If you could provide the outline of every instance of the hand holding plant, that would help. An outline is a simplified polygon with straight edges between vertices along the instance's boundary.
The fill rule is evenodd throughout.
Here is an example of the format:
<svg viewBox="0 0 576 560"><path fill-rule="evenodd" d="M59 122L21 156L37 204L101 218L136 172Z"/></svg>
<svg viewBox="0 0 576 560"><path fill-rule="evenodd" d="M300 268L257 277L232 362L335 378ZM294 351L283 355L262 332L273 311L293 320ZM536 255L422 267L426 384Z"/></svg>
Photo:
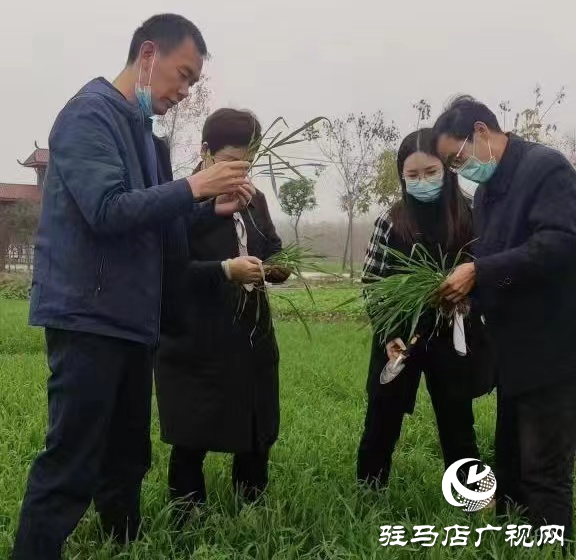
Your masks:
<svg viewBox="0 0 576 560"><path fill-rule="evenodd" d="M468 310L465 294L458 300L447 300L442 297L443 288L452 276L453 272L461 270L456 278L459 284L449 284L453 290L457 290L462 295L469 284L463 281L469 278L469 266L475 266L470 263L458 266L463 259L463 251L458 252L452 266L447 266L448 257L442 253L439 264L421 244L415 244L410 257L388 247L384 248L391 260L390 271L394 273L384 278L375 277L373 282L364 287L364 297L375 332L379 334L384 341L400 332L406 333L408 339L412 338L423 315L427 312L434 311L436 318L431 336L443 320L452 320L456 312L466 314Z"/></svg>
<svg viewBox="0 0 576 560"><path fill-rule="evenodd" d="M439 293L441 297L449 302L454 303L460 302L466 298L474 286L476 278L476 271L474 263L464 263L457 266L442 285Z"/></svg>
<svg viewBox="0 0 576 560"><path fill-rule="evenodd" d="M250 284L257 283L262 280L262 263L260 259L250 256L241 256L227 261L231 280L243 284Z"/></svg>
<svg viewBox="0 0 576 560"><path fill-rule="evenodd" d="M387 343L386 348L387 356L390 361L396 361L402 354L406 350L406 346L401 338L395 338L395 339Z"/></svg>

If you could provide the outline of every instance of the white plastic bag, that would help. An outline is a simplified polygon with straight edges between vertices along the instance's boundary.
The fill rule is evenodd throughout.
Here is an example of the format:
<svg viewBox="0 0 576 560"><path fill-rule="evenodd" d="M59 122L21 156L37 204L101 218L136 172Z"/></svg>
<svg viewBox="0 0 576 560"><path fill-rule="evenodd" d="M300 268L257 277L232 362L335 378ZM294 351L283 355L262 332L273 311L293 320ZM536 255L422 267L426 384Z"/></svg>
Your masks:
<svg viewBox="0 0 576 560"><path fill-rule="evenodd" d="M466 342L464 322L464 318L462 314L456 312L454 317L453 324L453 345L456 352L461 356L467 356L467 347Z"/></svg>

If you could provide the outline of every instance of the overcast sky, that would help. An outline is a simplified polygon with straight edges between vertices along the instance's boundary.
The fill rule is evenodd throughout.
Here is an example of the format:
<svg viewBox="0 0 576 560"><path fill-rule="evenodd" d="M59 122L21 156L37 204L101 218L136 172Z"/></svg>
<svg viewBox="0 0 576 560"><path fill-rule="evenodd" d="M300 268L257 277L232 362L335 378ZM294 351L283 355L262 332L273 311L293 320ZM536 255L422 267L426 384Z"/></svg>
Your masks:
<svg viewBox="0 0 576 560"><path fill-rule="evenodd" d="M222 0L198 2L187 0L99 0L95 2L65 0L3 2L0 11L0 35L2 39L0 105L3 110L0 143L0 182L33 182L34 175L15 162L30 155L35 140L45 146L52 122L64 103L87 81L100 74L112 80L122 69L133 30L146 18L158 12L174 11L191 19L201 28L213 58L208 66L214 95L213 108L222 105L251 108L264 123L282 114L294 126L315 115L338 116L350 112L382 110L397 123L405 135L416 123L412 103L424 97L432 104L435 115L447 99L457 92L472 93L496 109L499 101L510 100L514 109L522 109L532 102L534 84L541 83L547 100L562 86L566 86L567 100L553 112L553 118L564 131L576 128L576 71L575 0L528 1L524 0L419 0L403 1L363 0L292 0L285 2L266 0ZM316 216L322 219L336 212L326 185L322 186L323 209Z"/></svg>

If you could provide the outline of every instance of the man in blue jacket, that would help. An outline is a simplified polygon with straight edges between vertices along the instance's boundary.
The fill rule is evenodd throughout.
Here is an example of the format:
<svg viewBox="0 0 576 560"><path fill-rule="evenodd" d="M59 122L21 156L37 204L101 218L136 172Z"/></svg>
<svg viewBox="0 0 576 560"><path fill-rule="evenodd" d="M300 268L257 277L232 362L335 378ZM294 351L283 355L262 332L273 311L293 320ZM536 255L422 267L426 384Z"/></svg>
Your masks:
<svg viewBox="0 0 576 560"><path fill-rule="evenodd" d="M454 303L473 291L485 313L487 329L493 340L497 358L498 411L496 433L496 467L498 510L505 512L506 499L525 508L534 529L546 524L564 525L566 538L572 535L572 483L576 443L576 347L574 340L576 319L576 171L561 154L549 148L503 133L493 112L480 102L466 96L456 100L435 123L438 151L443 160L463 177L479 183L474 200L474 218L477 240L474 245L475 262L460 265L443 286L443 296Z"/></svg>
<svg viewBox="0 0 576 560"><path fill-rule="evenodd" d="M134 539L139 528L141 482L150 465L150 429L153 351L159 336L162 272L162 227L185 213L205 222L240 209L252 195L245 162L219 164L193 176L159 185L151 116L164 113L186 97L199 78L207 49L200 31L184 17L168 14L153 17L136 30L131 44L127 66L113 84L102 78L94 79L69 101L57 118L49 138L50 156L36 248L30 317L31 324L45 327L50 377L48 383L49 419L46 447L31 468L14 549L14 560L57 560L63 544L93 500L105 530L120 539Z"/></svg>

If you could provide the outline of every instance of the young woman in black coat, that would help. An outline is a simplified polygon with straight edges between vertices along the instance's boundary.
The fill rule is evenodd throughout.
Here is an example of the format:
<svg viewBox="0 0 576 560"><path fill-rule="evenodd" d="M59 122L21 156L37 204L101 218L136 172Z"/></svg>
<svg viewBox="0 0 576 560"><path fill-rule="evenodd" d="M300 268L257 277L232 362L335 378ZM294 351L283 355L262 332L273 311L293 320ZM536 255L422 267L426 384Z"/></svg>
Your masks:
<svg viewBox="0 0 576 560"><path fill-rule="evenodd" d="M380 384L380 375L389 360L395 360L408 343L407 333L396 333L384 342L378 333L374 335L367 383L368 407L357 459L357 476L360 481L379 486L388 483L394 448L400 435L404 414L413 412L421 374L425 374L427 387L435 412L441 446L446 467L461 458L479 458L475 435L472 399L488 392L492 385L490 367L484 367L483 359L487 356L480 315L472 311L465 320L466 340L469 348L465 356L458 354L454 346L452 327L445 325L433 336L435 313L423 317L417 328L418 342L406 360L404 370L388 384ZM442 254L448 254L448 262L453 261L459 250L472 241L473 232L470 206L459 188L457 176L446 168L434 154L431 129L422 129L407 136L400 146L397 161L403 196L392 208L389 215L383 215L377 220L365 261L364 282L391 274L392 259L386 248L392 248L410 256L415 243L422 244L439 263Z"/></svg>
<svg viewBox="0 0 576 560"><path fill-rule="evenodd" d="M235 487L247 500L255 499L267 485L269 450L277 439L279 426L278 349L267 302L262 289L263 270L267 281L278 283L287 280L288 270L263 268L262 262L283 248L271 219L264 194L258 191L245 210L231 217L204 224L186 223L187 246L166 239L162 328L156 373L156 382L162 440L172 445L169 469L170 497L187 511L207 499L202 464L208 451L234 453L232 479ZM204 126L201 169L220 161L249 160L248 145L261 136L261 127L255 116L248 112L222 108L209 116Z"/></svg>

